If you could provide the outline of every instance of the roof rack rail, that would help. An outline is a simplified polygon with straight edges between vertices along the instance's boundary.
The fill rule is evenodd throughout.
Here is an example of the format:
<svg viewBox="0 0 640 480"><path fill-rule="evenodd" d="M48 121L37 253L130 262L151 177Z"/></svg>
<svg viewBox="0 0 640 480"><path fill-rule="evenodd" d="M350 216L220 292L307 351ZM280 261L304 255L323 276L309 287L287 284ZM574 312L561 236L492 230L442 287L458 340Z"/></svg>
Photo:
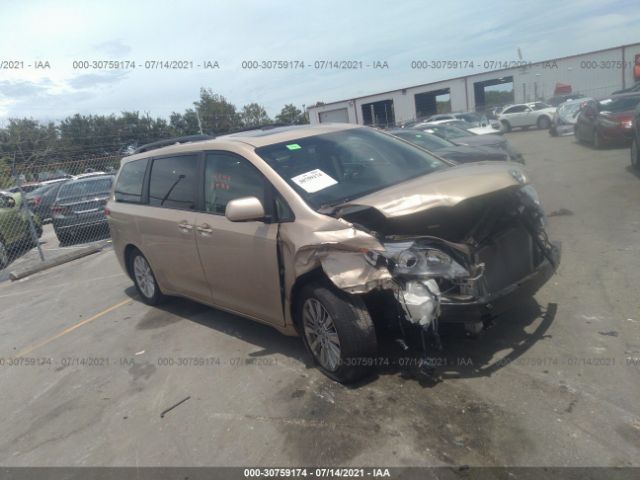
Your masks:
<svg viewBox="0 0 640 480"><path fill-rule="evenodd" d="M216 137L212 136L203 134L196 134L198 135L193 135L178 137L167 139L161 140L143 145L134 150L133 154L141 153L171 145L208 140L214 139Z"/></svg>
<svg viewBox="0 0 640 480"><path fill-rule="evenodd" d="M285 123L273 123L269 124L263 124L254 126L244 127L239 128L222 133L221 131L220 135L228 135L245 132L259 130L268 130L276 128L283 127L294 126L293 124Z"/></svg>

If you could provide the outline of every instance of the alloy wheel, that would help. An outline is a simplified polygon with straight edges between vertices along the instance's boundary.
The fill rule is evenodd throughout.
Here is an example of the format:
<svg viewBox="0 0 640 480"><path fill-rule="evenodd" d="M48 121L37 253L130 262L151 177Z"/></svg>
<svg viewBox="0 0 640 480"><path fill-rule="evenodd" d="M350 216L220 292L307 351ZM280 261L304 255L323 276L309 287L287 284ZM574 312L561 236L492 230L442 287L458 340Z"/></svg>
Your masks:
<svg viewBox="0 0 640 480"><path fill-rule="evenodd" d="M339 337L331 316L327 311L320 301L314 298L308 298L303 305L303 319L304 333L309 347L312 353L322 367L329 371L334 371L339 367L341 356L341 350Z"/></svg>
<svg viewBox="0 0 640 480"><path fill-rule="evenodd" d="M154 277L146 259L139 254L134 260L133 265L136 282L142 294L148 298L152 298L155 292L156 286Z"/></svg>

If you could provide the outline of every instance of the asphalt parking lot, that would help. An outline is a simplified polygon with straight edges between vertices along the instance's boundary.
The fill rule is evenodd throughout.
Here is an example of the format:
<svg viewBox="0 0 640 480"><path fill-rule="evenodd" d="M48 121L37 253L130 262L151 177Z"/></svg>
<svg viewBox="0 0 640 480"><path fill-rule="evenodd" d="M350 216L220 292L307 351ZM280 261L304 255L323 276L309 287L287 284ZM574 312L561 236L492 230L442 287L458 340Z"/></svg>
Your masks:
<svg viewBox="0 0 640 480"><path fill-rule="evenodd" d="M508 138L521 150L549 217L550 237L563 243L563 262L557 275L529 302L498 319L496 325L475 340L454 332L446 334L439 382L426 382L399 371L384 371L360 385L347 387L334 383L312 367L299 339L285 337L266 327L186 300L176 300L160 308L151 308L136 299L135 291L110 249L19 281L0 283L0 405L4 419L0 445L0 464L7 466L171 466L418 465L619 466L640 465L640 213L640 178L629 170L628 148L597 150L575 143L573 137L551 138L544 130L508 133Z"/></svg>

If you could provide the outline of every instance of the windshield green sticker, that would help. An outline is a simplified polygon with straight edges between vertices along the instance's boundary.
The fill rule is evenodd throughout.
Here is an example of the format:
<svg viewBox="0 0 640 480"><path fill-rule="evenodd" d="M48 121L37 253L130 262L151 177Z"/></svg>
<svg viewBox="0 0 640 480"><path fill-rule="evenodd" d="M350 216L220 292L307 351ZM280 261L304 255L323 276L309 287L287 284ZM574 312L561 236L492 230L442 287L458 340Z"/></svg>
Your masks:
<svg viewBox="0 0 640 480"><path fill-rule="evenodd" d="M299 144L295 144L289 144L285 146L290 150L298 150L302 148Z"/></svg>
<svg viewBox="0 0 640 480"><path fill-rule="evenodd" d="M417 138L421 138L423 136L421 134L417 134L415 135Z"/></svg>

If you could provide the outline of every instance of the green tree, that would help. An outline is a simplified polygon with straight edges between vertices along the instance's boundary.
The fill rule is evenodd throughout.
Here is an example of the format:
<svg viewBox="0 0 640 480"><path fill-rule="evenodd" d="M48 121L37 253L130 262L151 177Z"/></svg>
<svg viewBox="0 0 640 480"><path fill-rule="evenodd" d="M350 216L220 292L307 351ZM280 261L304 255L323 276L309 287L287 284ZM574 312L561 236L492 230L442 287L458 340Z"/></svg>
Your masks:
<svg viewBox="0 0 640 480"><path fill-rule="evenodd" d="M269 117L265 109L260 105L256 103L251 103L244 106L240 114L243 123L245 127L256 127L258 126L272 123L272 121Z"/></svg>
<svg viewBox="0 0 640 480"><path fill-rule="evenodd" d="M304 113L293 104L286 104L282 109L280 113L276 117L276 123L291 124L305 124L309 123L308 116L306 112Z"/></svg>
<svg viewBox="0 0 640 480"><path fill-rule="evenodd" d="M30 164L43 161L55 146L58 136L57 128L52 122L42 126L37 120L24 118L25 119L17 119L13 118L8 120L8 126L2 131L1 138L1 142L3 154L7 155L18 163Z"/></svg>
<svg viewBox="0 0 640 480"><path fill-rule="evenodd" d="M200 133L200 129L196 112L192 109L188 109L182 114L177 112L173 112L170 117L169 124L172 134L172 136L179 136L194 135Z"/></svg>
<svg viewBox="0 0 640 480"><path fill-rule="evenodd" d="M201 88L199 101L193 102L196 110L199 115L204 133L215 134L226 133L242 126L242 120L240 115L236 110L236 106L227 101L225 97L214 93L209 89Z"/></svg>

